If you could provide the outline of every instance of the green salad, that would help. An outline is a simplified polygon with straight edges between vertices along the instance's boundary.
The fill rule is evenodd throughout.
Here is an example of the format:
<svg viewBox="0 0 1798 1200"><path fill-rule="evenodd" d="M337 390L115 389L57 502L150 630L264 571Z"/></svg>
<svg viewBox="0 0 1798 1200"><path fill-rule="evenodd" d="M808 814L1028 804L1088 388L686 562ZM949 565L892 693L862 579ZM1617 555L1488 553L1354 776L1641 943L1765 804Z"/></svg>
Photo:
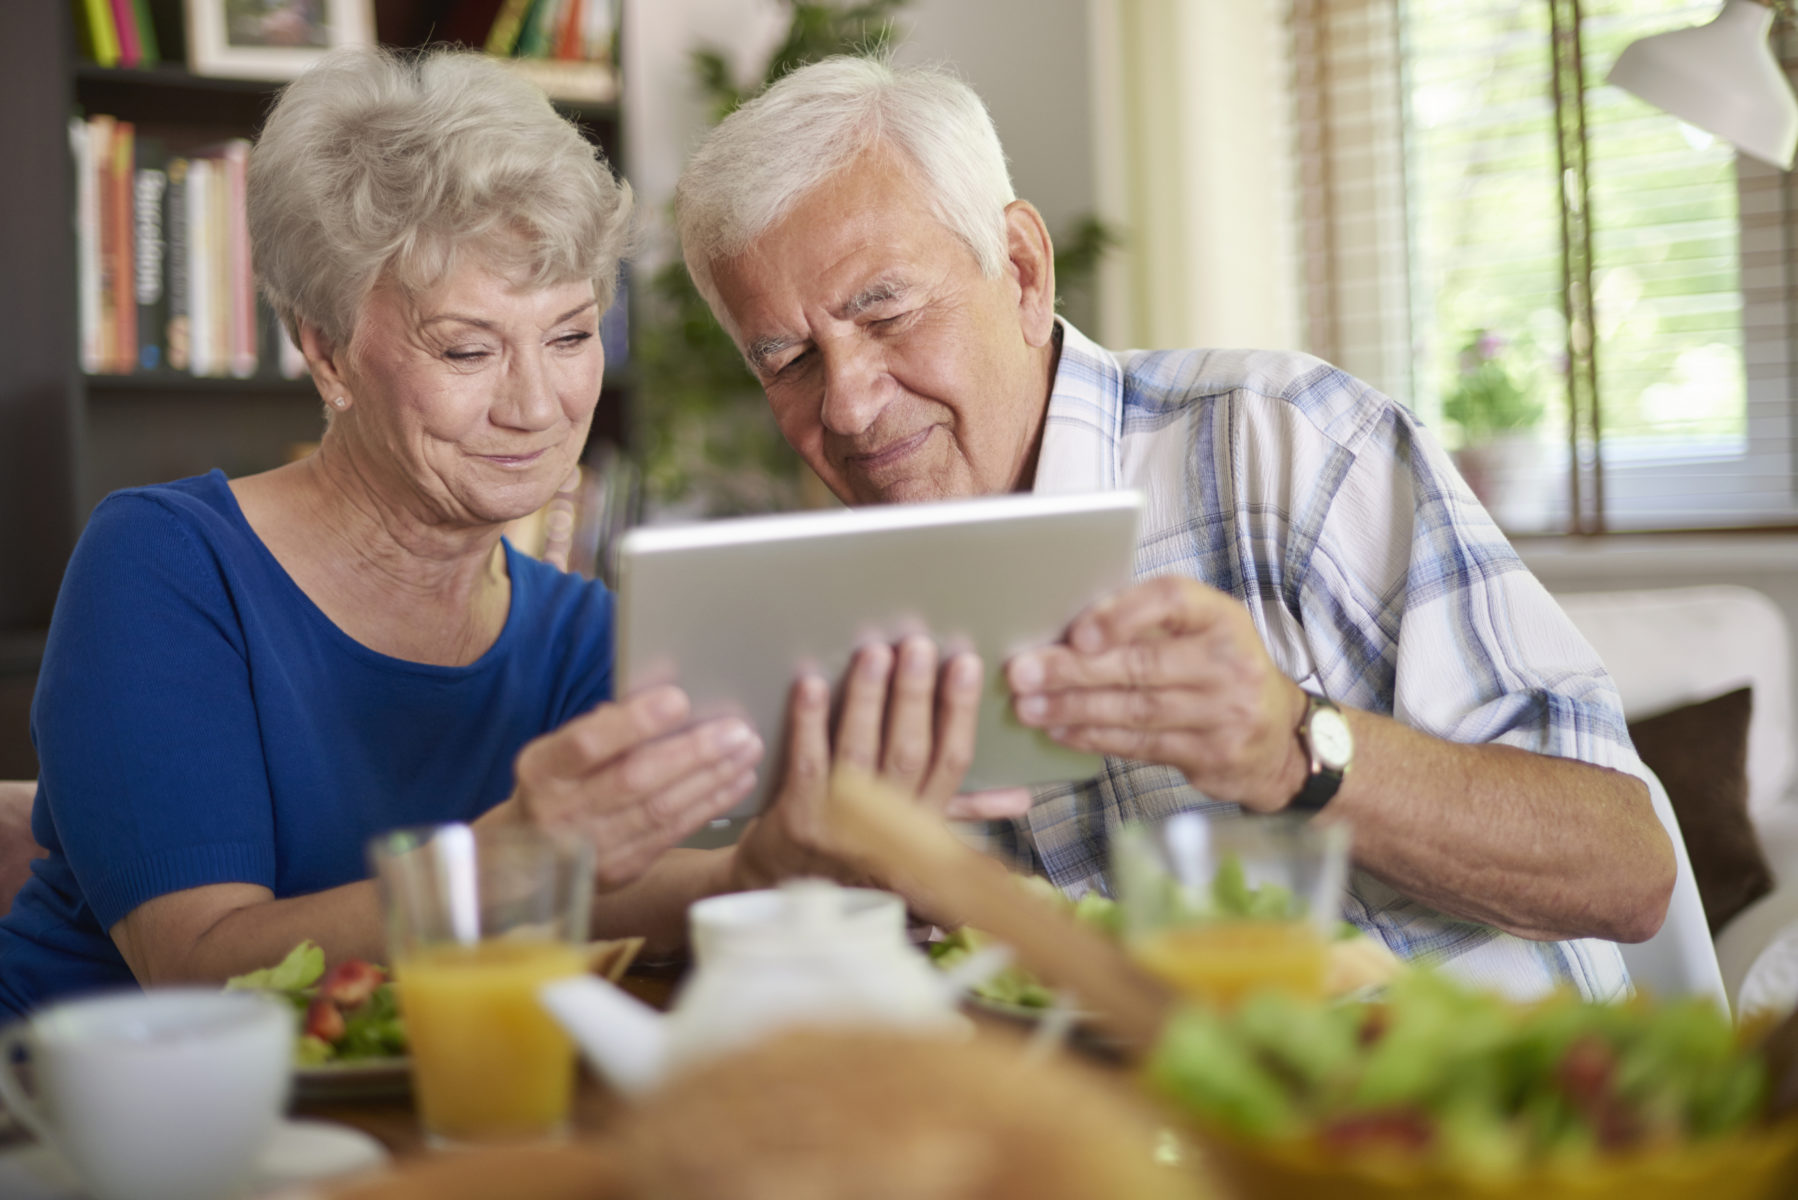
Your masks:
<svg viewBox="0 0 1798 1200"><path fill-rule="evenodd" d="M296 1062L302 1066L390 1058L406 1053L406 1039L392 985L381 966L358 959L349 959L326 971L323 950L310 940L301 942L277 965L230 978L226 990L261 990L281 996L293 1006L296 1022Z"/></svg>
<svg viewBox="0 0 1798 1200"><path fill-rule="evenodd" d="M1517 1006L1496 995L1470 990L1433 971L1417 970L1393 980L1381 1004L1314 1004L1277 993L1256 994L1231 1014L1190 1007L1173 1018L1146 1071L1153 1087L1192 1115L1252 1140L1311 1139L1328 1150L1347 1152L1382 1147L1469 1172L1507 1174L1534 1163L1713 1137L1742 1128L1762 1113L1767 1085L1764 1062L1741 1044L1729 1019L1710 1002L1588 1004L1566 994L1533 1006Z"/></svg>
<svg viewBox="0 0 1798 1200"><path fill-rule="evenodd" d="M972 988L973 994L992 1003L1035 1009L1047 1009L1054 1003L1054 993L1031 973L1019 966L1011 964ZM1121 936L1121 913L1114 901L1096 892L1088 892L1077 901L1070 901L1046 879L1039 877L1020 877L1022 884L1052 899L1072 912L1076 919L1113 937ZM933 963L947 970L990 943L989 935L963 926L950 932L943 938L930 944L929 953Z"/></svg>

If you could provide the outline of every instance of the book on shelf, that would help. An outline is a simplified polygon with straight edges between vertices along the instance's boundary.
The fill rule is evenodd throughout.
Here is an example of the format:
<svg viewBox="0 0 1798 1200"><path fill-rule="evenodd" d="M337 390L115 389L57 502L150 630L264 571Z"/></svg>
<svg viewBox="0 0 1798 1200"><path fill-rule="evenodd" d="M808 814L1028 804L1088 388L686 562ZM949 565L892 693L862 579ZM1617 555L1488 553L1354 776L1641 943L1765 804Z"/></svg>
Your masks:
<svg viewBox="0 0 1798 1200"><path fill-rule="evenodd" d="M487 53L498 57L545 91L554 100L579 103L607 103L617 98L614 35L617 25L616 0L501 0L483 45Z"/></svg>
<svg viewBox="0 0 1798 1200"><path fill-rule="evenodd" d="M111 13L119 44L118 65L129 68L142 65L142 49L138 34L136 16L130 0L110 0Z"/></svg>
<svg viewBox="0 0 1798 1200"><path fill-rule="evenodd" d="M77 285L81 368L88 374L174 373L239 378L304 375L304 360L276 334L274 317L257 298L250 261L245 195L249 141L239 138L172 153L160 139L139 137L133 124L102 113L69 122L69 147L74 166Z"/></svg>
<svg viewBox="0 0 1798 1200"><path fill-rule="evenodd" d="M167 321L165 333L165 362L170 369L181 372L190 371L190 284L188 198L189 159L183 154L169 158L164 206L165 252L163 262Z"/></svg>
<svg viewBox="0 0 1798 1200"><path fill-rule="evenodd" d="M620 263L617 288L611 304L602 315L599 330L607 374L621 372L629 366L629 311L630 269L628 264Z"/></svg>
<svg viewBox="0 0 1798 1200"><path fill-rule="evenodd" d="M120 48L118 31L109 0L75 0L75 13L78 44L81 55L103 67L115 67L120 61Z"/></svg>
<svg viewBox="0 0 1798 1200"><path fill-rule="evenodd" d="M100 335L98 204L92 144L93 135L90 123L76 116L69 121L70 152L74 163L77 299L79 355L82 369L91 374L103 369Z"/></svg>
<svg viewBox="0 0 1798 1200"><path fill-rule="evenodd" d="M153 138L137 139L133 202L133 282L137 315L137 369L153 371L165 365L168 316L165 282L166 242L164 228L167 187L167 154L162 142Z"/></svg>
<svg viewBox="0 0 1798 1200"><path fill-rule="evenodd" d="M162 59L148 0L72 0L72 4L78 51L82 57L103 67L149 67L157 65Z"/></svg>

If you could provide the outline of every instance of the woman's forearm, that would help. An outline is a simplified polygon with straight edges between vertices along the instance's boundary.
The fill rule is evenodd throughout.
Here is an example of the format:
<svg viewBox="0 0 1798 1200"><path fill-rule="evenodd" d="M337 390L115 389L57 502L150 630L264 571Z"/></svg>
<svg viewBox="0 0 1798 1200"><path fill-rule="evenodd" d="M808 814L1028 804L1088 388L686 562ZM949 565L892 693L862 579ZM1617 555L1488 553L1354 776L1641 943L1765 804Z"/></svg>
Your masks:
<svg viewBox="0 0 1798 1200"><path fill-rule="evenodd" d="M276 964L303 939L319 943L330 963L356 958L385 962L387 957L376 889L373 881L361 881L302 896L275 900L267 888L248 884L218 884L182 890L146 901L113 926L110 934L140 984L220 983L232 976Z"/></svg>
<svg viewBox="0 0 1798 1200"><path fill-rule="evenodd" d="M684 949L687 941L686 908L694 901L733 890L730 871L734 850L699 850L676 848L665 852L646 873L627 886L596 895L592 910L592 931L596 937L644 936L646 955L663 956Z"/></svg>

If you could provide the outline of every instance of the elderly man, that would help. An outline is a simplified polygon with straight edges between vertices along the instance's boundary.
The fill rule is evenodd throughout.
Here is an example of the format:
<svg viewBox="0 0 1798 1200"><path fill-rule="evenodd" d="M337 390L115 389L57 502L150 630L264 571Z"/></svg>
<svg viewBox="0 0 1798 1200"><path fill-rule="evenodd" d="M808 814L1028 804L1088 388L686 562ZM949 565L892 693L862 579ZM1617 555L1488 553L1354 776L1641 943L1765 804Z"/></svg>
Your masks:
<svg viewBox="0 0 1798 1200"><path fill-rule="evenodd" d="M1448 962L1462 975L1524 995L1569 982L1591 997L1615 996L1628 979L1615 943L1651 937L1665 915L1676 869L1609 677L1407 409L1324 363L1299 353L1202 350L1113 353L1056 316L1051 240L1035 207L1014 197L997 134L978 96L949 76L840 57L795 72L723 122L690 160L676 197L687 268L764 388L783 434L842 501L857 504L1137 487L1149 496L1134 585L1079 616L1060 645L1017 656L1007 667L1017 715L1067 745L1109 755L1100 778L1040 792L1005 838L1067 889L1102 877L1109 833L1119 821L1200 805L1316 810L1353 823L1357 866L1347 915L1402 955Z"/></svg>

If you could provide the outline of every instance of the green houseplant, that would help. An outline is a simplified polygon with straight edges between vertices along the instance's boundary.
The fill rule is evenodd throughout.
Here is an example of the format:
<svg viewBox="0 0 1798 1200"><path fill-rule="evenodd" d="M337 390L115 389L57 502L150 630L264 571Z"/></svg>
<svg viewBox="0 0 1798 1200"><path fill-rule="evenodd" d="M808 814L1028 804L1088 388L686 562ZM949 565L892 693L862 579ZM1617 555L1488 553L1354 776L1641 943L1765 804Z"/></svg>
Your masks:
<svg viewBox="0 0 1798 1200"><path fill-rule="evenodd" d="M1470 334L1457 356L1455 374L1443 396L1443 417L1458 430L1460 444L1452 456L1472 491L1502 525L1511 528L1537 527L1547 518L1542 485L1543 449L1537 430L1545 411L1528 347L1483 328Z"/></svg>

